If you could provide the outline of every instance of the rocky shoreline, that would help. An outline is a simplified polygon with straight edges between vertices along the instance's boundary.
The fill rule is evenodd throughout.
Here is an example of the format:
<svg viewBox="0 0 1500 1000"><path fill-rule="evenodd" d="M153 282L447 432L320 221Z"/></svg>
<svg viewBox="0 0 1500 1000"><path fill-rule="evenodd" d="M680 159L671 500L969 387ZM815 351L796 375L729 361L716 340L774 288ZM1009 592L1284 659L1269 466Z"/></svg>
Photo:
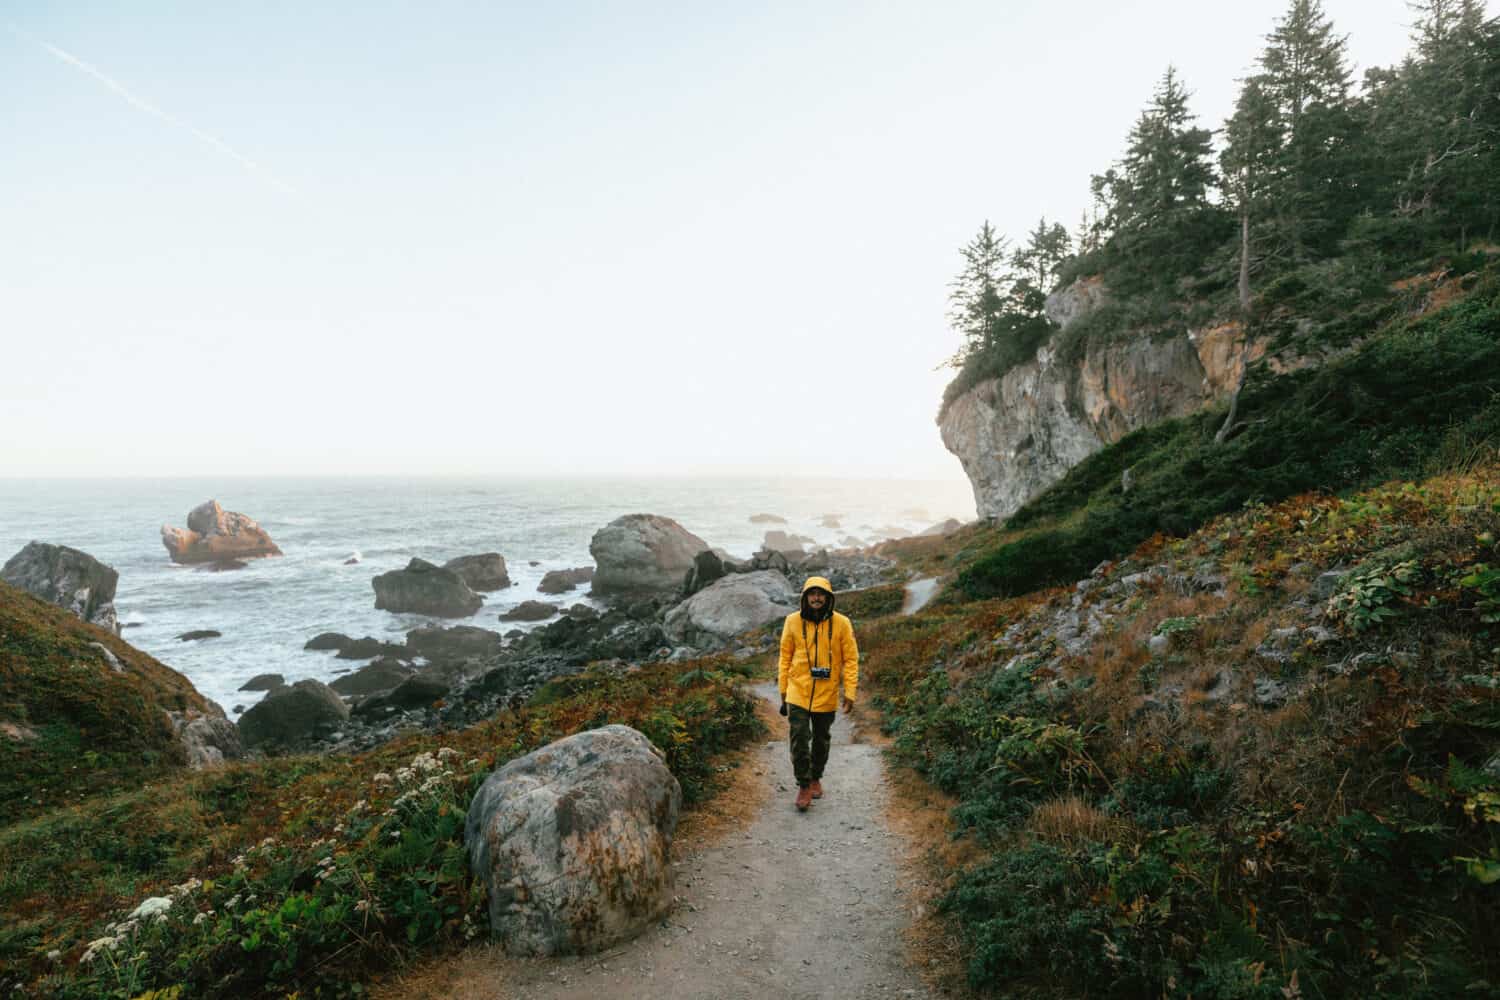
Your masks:
<svg viewBox="0 0 1500 1000"><path fill-rule="evenodd" d="M764 627L796 609L798 589L807 574L827 575L840 592L886 584L894 562L863 546L808 551L811 540L770 529L761 548L749 559L737 560L667 517L630 513L597 530L589 547L595 564L547 572L538 593L557 600L528 600L498 615L497 627L432 624L410 629L402 642L330 632L308 637L305 651L359 664L327 683L290 663L245 683L239 690L265 697L233 710L239 721L221 720L233 732L215 734L215 752L190 755L203 766L228 758L290 752L346 753L369 749L413 730L439 731L466 726L508 706L519 707L547 682L590 669L625 673L657 661L686 659L722 651L744 655L772 649L776 638ZM418 559L372 579L377 609L452 619L478 616L485 605L480 593L512 587L503 554L486 552L452 558L441 566ZM78 550L33 541L5 565L5 579L118 635L113 599L118 573ZM187 531L164 527L162 536L172 561L218 567L282 552L253 519L209 501L192 510ZM219 633L206 628L181 634L180 642L211 640ZM585 590L589 604L560 596ZM498 623L525 623L527 630Z"/></svg>

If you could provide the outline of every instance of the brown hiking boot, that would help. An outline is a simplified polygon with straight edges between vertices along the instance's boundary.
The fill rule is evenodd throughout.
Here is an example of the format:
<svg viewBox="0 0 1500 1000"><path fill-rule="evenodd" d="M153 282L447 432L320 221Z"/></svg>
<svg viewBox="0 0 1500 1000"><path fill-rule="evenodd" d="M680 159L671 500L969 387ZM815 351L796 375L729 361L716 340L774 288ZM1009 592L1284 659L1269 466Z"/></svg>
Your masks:
<svg viewBox="0 0 1500 1000"><path fill-rule="evenodd" d="M812 791L810 786L801 786L795 800L795 805L798 811L806 811L812 803L813 796Z"/></svg>
<svg viewBox="0 0 1500 1000"><path fill-rule="evenodd" d="M819 799L823 797L823 790L820 781L816 780L810 784L809 789L812 799Z"/></svg>

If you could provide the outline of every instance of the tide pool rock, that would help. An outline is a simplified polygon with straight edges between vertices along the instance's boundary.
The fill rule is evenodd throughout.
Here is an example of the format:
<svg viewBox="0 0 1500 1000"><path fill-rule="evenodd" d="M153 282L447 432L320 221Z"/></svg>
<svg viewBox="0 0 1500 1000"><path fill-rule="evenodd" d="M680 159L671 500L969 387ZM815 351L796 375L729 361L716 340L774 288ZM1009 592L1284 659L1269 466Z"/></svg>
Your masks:
<svg viewBox="0 0 1500 1000"><path fill-rule="evenodd" d="M375 609L433 615L441 617L466 617L478 611L484 601L455 573L414 556L404 569L390 571L372 578L372 586L376 595Z"/></svg>
<svg viewBox="0 0 1500 1000"><path fill-rule="evenodd" d="M503 621L520 621L531 622L545 620L558 614L559 610L558 606L546 602L527 600L516 607L501 614L499 618Z"/></svg>
<svg viewBox="0 0 1500 1000"><path fill-rule="evenodd" d="M771 569L734 575L720 579L668 611L663 625L667 636L676 643L687 643L703 649L718 649L730 638L785 616L798 608L798 593L783 574Z"/></svg>
<svg viewBox="0 0 1500 1000"><path fill-rule="evenodd" d="M628 595L677 594L696 554L711 547L703 540L685 529L675 520L653 514L630 514L616 519L594 534L589 548L597 567L593 580L593 592L603 595Z"/></svg>
<svg viewBox="0 0 1500 1000"><path fill-rule="evenodd" d="M89 554L67 546L31 541L0 568L0 579L70 612L82 621L99 626L117 635L120 631L117 613L113 603L118 581L118 573Z"/></svg>
<svg viewBox="0 0 1500 1000"><path fill-rule="evenodd" d="M487 779L469 806L465 837L471 870L488 885L491 931L512 955L584 954L601 950L638 934L667 911L672 898L673 878L668 855L681 804L681 789L659 753L642 733L618 724L573 735L508 763Z"/></svg>
<svg viewBox="0 0 1500 1000"><path fill-rule="evenodd" d="M188 516L186 529L169 526L162 526L161 537L172 561L179 564L222 563L250 558L281 556L282 552L256 521L241 513L225 511L216 500L209 500L193 509Z"/></svg>
<svg viewBox="0 0 1500 1000"><path fill-rule="evenodd" d="M457 574L472 591L483 592L505 589L512 586L504 557L498 553L491 552L457 557L446 562L443 567Z"/></svg>

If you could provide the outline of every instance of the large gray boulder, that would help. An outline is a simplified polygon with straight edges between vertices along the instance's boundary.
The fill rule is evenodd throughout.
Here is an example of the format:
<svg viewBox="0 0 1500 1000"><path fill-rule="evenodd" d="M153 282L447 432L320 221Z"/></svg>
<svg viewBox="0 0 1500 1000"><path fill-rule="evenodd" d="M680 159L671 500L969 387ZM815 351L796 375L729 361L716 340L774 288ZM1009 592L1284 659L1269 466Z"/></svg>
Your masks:
<svg viewBox="0 0 1500 1000"><path fill-rule="evenodd" d="M67 546L31 541L0 568L0 580L24 590L43 600L66 609L82 620L119 634L118 618L113 602L118 581L118 572L84 552Z"/></svg>
<svg viewBox="0 0 1500 1000"><path fill-rule="evenodd" d="M674 880L668 857L681 803L680 787L659 753L640 732L622 725L612 725L562 739L505 765L487 779L468 807L465 840L472 872L487 884L492 934L514 955L582 954L602 950L637 934L666 913L672 899Z"/></svg>
<svg viewBox="0 0 1500 1000"><path fill-rule="evenodd" d="M372 586L376 595L375 609L433 615L443 617L466 617L478 611L483 601L455 572L414 557L404 569L387 572L372 578Z"/></svg>
<svg viewBox="0 0 1500 1000"><path fill-rule="evenodd" d="M189 768L202 769L218 766L228 760L238 759L244 756L242 740L235 723L227 719L217 705L212 705L213 712L202 712L192 709L179 712L167 711L167 717L186 754Z"/></svg>
<svg viewBox="0 0 1500 1000"><path fill-rule="evenodd" d="M484 553L454 558L445 563L443 568L455 572L471 590L478 592L492 591L507 588L511 585L505 560L499 553Z"/></svg>
<svg viewBox="0 0 1500 1000"><path fill-rule="evenodd" d="M339 696L325 684L310 678L272 692L244 713L238 722L240 736L245 746L251 748L267 744L296 745L326 730L333 730L349 718L349 708Z"/></svg>
<svg viewBox="0 0 1500 1000"><path fill-rule="evenodd" d="M648 514L632 514L618 518L594 534L589 546L597 567L593 580L593 592L603 595L632 595L674 594L679 591L697 553L709 548L706 542L669 518Z"/></svg>
<svg viewBox="0 0 1500 1000"><path fill-rule="evenodd" d="M335 692L346 697L359 698L391 691L416 672L416 668L390 657L381 657L353 672L335 679L328 686Z"/></svg>
<svg viewBox="0 0 1500 1000"><path fill-rule="evenodd" d="M250 558L282 555L281 551L256 521L241 513L226 511L214 500L209 500L189 512L186 530L164 525L161 530L162 540L172 561L181 564L214 563Z"/></svg>
<svg viewBox="0 0 1500 1000"><path fill-rule="evenodd" d="M798 592L783 574L772 570L733 575L720 579L668 611L663 628L673 642L693 645L701 649L717 649L735 636L785 616L798 608Z"/></svg>

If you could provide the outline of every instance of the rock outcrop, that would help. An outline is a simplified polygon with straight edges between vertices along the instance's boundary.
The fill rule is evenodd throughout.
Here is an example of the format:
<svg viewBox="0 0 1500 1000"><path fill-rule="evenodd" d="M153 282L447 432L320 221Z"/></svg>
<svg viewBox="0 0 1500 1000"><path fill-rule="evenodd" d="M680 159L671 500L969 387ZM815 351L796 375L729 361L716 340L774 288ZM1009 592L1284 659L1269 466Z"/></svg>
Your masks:
<svg viewBox="0 0 1500 1000"><path fill-rule="evenodd" d="M186 755L188 766L194 769L213 767L244 756L241 738L235 723L227 719L215 704L212 712L202 712L191 709L179 712L167 711L167 716Z"/></svg>
<svg viewBox="0 0 1500 1000"><path fill-rule="evenodd" d="M101 627L116 634L120 632L117 613L113 603L118 581L118 572L88 554L71 547L31 541L0 568L0 579L70 612L81 620Z"/></svg>
<svg viewBox="0 0 1500 1000"><path fill-rule="evenodd" d="M443 617L465 617L478 611L484 601L455 572L414 557L404 569L386 572L371 579L376 596L375 609L397 612L427 614Z"/></svg>
<svg viewBox="0 0 1500 1000"><path fill-rule="evenodd" d="M538 586L539 593L554 595L570 591L582 584L591 582L594 575L594 567L590 566L561 570L551 570L544 575Z"/></svg>
<svg viewBox="0 0 1500 1000"><path fill-rule="evenodd" d="M485 592L509 588L511 584L504 558L498 553L484 553L454 558L445 563L443 568L456 573L472 591Z"/></svg>
<svg viewBox="0 0 1500 1000"><path fill-rule="evenodd" d="M634 514L620 517L595 533L589 546L597 567L593 581L593 591L600 595L621 596L675 595L680 589L697 553L709 548L707 543L670 518L647 514Z"/></svg>
<svg viewBox="0 0 1500 1000"><path fill-rule="evenodd" d="M664 630L673 641L692 645L701 649L717 649L737 635L783 617L797 608L798 592L784 575L771 569L756 572L732 575L719 579L669 611L665 617Z"/></svg>
<svg viewBox="0 0 1500 1000"><path fill-rule="evenodd" d="M281 551L256 521L243 514L224 510L216 500L209 500L189 512L186 529L163 525L160 535L172 561L181 564L215 563L252 558L283 555Z"/></svg>
<svg viewBox="0 0 1500 1000"><path fill-rule="evenodd" d="M659 753L639 731L613 724L557 741L505 765L487 779L469 806L465 832L471 870L488 886L491 932L511 953L533 955L593 953L637 934L667 911L672 899L673 876L668 856L681 802L681 789Z"/></svg>
<svg viewBox="0 0 1500 1000"><path fill-rule="evenodd" d="M1007 517L1089 455L1134 430L1154 422L1191 413L1224 397L1237 385L1244 362L1238 325L1232 323L1158 339L1145 336L1089 348L1081 361L1064 362L1057 357L1058 333L1029 360L996 379L982 381L946 406L938 419L944 445L959 458L973 487L978 515L989 518ZM1097 278L1085 278L1047 298L1047 315L1062 331L1107 303L1108 293ZM1252 360L1264 354L1264 343L1251 345Z"/></svg>
<svg viewBox="0 0 1500 1000"><path fill-rule="evenodd" d="M306 679L273 691L245 712L238 722L240 736L246 746L252 748L268 744L291 747L335 729L349 717L349 708L338 695L326 685L316 680Z"/></svg>
<svg viewBox="0 0 1500 1000"><path fill-rule="evenodd" d="M491 656L499 652L503 646L503 639L497 632L473 626L461 626L444 628L424 627L411 630L406 635L406 648L412 656L419 656L429 661L446 661L461 660L466 658Z"/></svg>

